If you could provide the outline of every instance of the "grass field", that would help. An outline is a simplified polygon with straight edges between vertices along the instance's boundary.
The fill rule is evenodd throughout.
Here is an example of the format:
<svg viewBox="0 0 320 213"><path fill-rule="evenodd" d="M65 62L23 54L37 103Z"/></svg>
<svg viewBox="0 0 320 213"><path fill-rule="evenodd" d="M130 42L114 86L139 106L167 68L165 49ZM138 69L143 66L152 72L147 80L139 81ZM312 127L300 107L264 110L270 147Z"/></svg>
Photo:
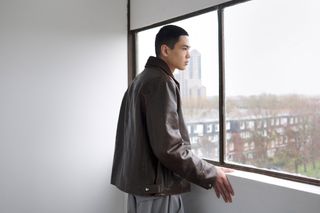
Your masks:
<svg viewBox="0 0 320 213"><path fill-rule="evenodd" d="M320 161L319 159L316 163L316 168L313 168L313 167L312 163L307 164L307 170L305 173L303 165L300 165L298 168L298 172L299 174L314 178L320 179Z"/></svg>

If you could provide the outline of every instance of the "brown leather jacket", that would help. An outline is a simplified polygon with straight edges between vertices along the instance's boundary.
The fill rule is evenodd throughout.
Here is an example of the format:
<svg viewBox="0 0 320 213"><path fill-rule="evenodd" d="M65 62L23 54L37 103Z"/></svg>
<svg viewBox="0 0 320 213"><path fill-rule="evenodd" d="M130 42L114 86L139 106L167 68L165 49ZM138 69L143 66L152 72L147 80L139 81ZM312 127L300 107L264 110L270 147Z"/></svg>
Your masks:
<svg viewBox="0 0 320 213"><path fill-rule="evenodd" d="M181 110L181 103L179 91L179 84L174 78L168 66L163 60L151 56L148 60L144 71L135 78L133 82L124 95L121 106L117 130L115 151L112 172L111 183L116 186L121 190L128 193L139 195L161 195L178 194L190 191L190 185L189 181L208 189L214 185L216 174L216 168L212 165L194 155L191 150L190 141Z"/></svg>

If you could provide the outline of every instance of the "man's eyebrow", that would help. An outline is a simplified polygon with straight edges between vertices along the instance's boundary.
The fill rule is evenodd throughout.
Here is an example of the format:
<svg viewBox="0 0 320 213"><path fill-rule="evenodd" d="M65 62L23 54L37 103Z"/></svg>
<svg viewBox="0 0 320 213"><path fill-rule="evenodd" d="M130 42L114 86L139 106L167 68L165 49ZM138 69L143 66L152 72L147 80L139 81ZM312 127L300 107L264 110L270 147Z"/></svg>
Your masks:
<svg viewBox="0 0 320 213"><path fill-rule="evenodd" d="M183 47L185 47L189 49L192 47L188 45L183 45Z"/></svg>

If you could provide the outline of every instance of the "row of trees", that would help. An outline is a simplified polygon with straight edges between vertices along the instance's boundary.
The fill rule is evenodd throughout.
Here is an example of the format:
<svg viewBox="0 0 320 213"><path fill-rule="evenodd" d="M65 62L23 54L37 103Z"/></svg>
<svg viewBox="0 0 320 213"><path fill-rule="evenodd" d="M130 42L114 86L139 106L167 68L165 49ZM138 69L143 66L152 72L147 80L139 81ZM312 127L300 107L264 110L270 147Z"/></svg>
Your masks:
<svg viewBox="0 0 320 213"><path fill-rule="evenodd" d="M226 97L225 109L227 119L239 120L249 118L258 120L262 118L270 118L285 115L299 118L299 121L293 125L289 124L275 127L269 124L263 129L267 132L264 132L255 128L248 130L250 137L241 137L240 133L234 132L228 142L233 143L232 160L238 163L249 164L259 167L277 169L288 172L299 173L299 168L303 167L303 172L307 173L308 165L311 165L311 169L317 170L317 163L320 162L320 130L320 97L315 96L289 95L276 95L263 94L254 96L246 96ZM187 122L191 121L211 118L218 119L218 97L212 97L210 98L189 98L183 100L183 108ZM211 150L216 148L208 138L209 137L205 136L199 139L199 143L203 148L203 152L209 155ZM245 144L250 144L251 149L245 148ZM320 178L320 172L317 172L315 178Z"/></svg>
<svg viewBox="0 0 320 213"><path fill-rule="evenodd" d="M233 143L235 148L233 151L233 161L244 164L249 164L260 167L265 168L279 169L280 170L293 173L299 173L299 167L302 166L305 174L307 173L308 165L312 165L311 169L316 170L316 165L320 160L320 155L318 150L320 149L320 119L319 114L309 114L306 119L302 119L297 123L293 125L288 125L272 126L268 125L262 130L253 129L248 131L250 136L251 137L241 138L240 133L236 132L232 133L232 136L228 143ZM254 144L248 149L245 148L244 144ZM320 172L317 177L320 178Z"/></svg>

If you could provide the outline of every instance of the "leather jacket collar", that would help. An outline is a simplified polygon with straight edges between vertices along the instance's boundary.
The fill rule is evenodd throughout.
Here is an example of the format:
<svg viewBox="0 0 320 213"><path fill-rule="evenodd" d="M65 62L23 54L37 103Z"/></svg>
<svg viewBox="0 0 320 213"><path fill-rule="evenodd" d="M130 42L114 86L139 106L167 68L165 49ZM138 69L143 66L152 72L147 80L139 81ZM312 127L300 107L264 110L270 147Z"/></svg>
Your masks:
<svg viewBox="0 0 320 213"><path fill-rule="evenodd" d="M155 67L159 67L166 73L170 76L173 77L173 76L172 72L171 72L169 67L165 61L164 61L160 58L152 56L150 56L145 66L146 68L150 66L153 67L151 66Z"/></svg>
<svg viewBox="0 0 320 213"><path fill-rule="evenodd" d="M180 88L180 84L179 83L174 77L174 76L166 62L162 60L162 59L158 57L150 56L145 66L145 68L150 67L158 67L173 79L179 88Z"/></svg>

